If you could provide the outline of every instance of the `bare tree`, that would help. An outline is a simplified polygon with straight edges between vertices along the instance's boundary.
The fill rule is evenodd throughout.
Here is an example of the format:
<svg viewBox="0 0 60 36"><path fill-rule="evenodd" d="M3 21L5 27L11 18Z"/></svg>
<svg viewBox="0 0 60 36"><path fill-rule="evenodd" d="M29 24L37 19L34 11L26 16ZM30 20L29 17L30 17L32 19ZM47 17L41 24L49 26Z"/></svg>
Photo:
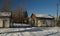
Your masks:
<svg viewBox="0 0 60 36"><path fill-rule="evenodd" d="M10 10L10 8L12 4L11 2L13 1L10 0L6 0L3 5L2 10L2 12L9 12Z"/></svg>
<svg viewBox="0 0 60 36"><path fill-rule="evenodd" d="M14 10L12 14L13 21L16 23L20 23L22 19L22 13L21 8L17 8L19 9Z"/></svg>

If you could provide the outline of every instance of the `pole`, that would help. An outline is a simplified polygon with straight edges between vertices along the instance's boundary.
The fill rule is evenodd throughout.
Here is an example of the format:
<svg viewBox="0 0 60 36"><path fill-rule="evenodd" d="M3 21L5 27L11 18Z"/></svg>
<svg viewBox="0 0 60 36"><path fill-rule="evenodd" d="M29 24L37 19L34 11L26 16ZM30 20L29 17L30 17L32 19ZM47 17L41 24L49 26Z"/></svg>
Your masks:
<svg viewBox="0 0 60 36"><path fill-rule="evenodd" d="M58 20L58 0L56 0L56 21L55 26L57 26Z"/></svg>
<svg viewBox="0 0 60 36"><path fill-rule="evenodd" d="M58 0L57 2L57 19L58 17Z"/></svg>

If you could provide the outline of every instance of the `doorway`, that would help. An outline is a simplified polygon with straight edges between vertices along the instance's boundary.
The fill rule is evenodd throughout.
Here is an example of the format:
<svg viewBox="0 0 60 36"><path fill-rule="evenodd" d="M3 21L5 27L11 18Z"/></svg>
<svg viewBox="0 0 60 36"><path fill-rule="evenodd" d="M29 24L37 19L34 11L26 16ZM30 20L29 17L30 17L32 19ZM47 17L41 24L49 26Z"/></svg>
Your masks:
<svg viewBox="0 0 60 36"><path fill-rule="evenodd" d="M8 20L3 20L3 28L5 28L6 22Z"/></svg>

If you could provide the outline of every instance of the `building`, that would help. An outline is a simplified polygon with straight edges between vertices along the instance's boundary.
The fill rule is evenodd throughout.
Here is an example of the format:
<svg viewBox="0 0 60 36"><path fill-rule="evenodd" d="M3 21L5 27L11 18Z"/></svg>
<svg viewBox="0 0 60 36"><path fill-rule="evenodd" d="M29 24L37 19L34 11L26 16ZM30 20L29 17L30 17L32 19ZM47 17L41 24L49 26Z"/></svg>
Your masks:
<svg viewBox="0 0 60 36"><path fill-rule="evenodd" d="M0 12L0 28L3 28L1 27L6 28L10 27L10 20L11 12Z"/></svg>
<svg viewBox="0 0 60 36"><path fill-rule="evenodd" d="M32 14L30 20L32 21L30 22L32 26L39 26L37 27L46 26L54 26L54 17L50 15L46 14Z"/></svg>

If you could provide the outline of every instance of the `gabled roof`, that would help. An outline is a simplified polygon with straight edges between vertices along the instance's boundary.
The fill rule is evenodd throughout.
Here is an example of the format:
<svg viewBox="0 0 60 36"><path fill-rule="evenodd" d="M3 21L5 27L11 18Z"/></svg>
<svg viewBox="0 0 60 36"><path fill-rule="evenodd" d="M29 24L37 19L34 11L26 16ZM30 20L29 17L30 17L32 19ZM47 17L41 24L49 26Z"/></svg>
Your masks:
<svg viewBox="0 0 60 36"><path fill-rule="evenodd" d="M33 14L37 17L48 18L55 18L53 16L46 14Z"/></svg>

